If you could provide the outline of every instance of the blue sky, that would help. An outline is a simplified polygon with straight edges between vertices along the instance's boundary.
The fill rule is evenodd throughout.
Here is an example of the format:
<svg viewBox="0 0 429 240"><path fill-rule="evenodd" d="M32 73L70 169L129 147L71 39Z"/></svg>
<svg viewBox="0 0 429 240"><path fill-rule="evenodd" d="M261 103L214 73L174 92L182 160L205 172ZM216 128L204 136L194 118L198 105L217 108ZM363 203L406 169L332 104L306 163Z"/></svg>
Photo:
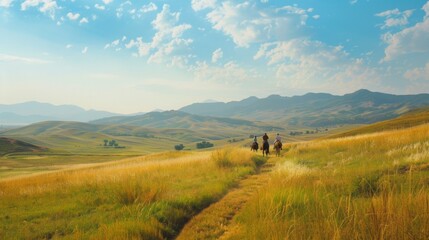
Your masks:
<svg viewBox="0 0 429 240"><path fill-rule="evenodd" d="M305 0L298 1L278 0L219 1L215 0L168 1L80 0L70 1L60 0L0 0L0 103L8 104L34 100L56 104L74 104L89 109L105 110L123 113L141 112L157 109L176 109L191 103L212 99L220 101L240 100L250 96L265 97L272 94L287 96L300 95L308 92L349 93L362 88L377 91L399 94L409 94L429 92L429 2L416 0L410 1L386 1L364 0L331 1Z"/></svg>

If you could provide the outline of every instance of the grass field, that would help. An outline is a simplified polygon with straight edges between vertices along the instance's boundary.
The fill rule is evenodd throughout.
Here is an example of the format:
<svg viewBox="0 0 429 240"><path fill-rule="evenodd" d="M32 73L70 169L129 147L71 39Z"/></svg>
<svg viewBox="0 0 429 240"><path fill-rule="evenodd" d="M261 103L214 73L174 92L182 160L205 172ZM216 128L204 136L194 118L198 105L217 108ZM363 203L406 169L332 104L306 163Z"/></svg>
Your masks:
<svg viewBox="0 0 429 240"><path fill-rule="evenodd" d="M252 198L234 220L235 232L229 235L229 239L429 239L429 124L406 129L327 140L307 142L288 145L283 161L279 162L266 187Z"/></svg>
<svg viewBox="0 0 429 240"><path fill-rule="evenodd" d="M132 148L118 149L93 146L103 138L91 138L91 133L72 134L68 136L60 129L61 134L32 135L33 140L59 146L54 150L8 154L0 158L0 239L174 239L190 219L196 216L180 238L210 239L214 238L229 239L429 239L429 128L427 110L407 114L402 117L349 131L332 139L325 138L313 139L318 136L326 136L347 127L304 137L313 141L297 142L301 139L283 135L286 143L281 157L269 159L270 171L250 177L267 159L250 152L247 147L251 139L244 137L224 138L211 141L217 146L210 151L184 151L166 152L174 143L162 140L151 148L137 142L141 138L134 136L124 136ZM146 156L129 157L141 153Z"/></svg>
<svg viewBox="0 0 429 240"><path fill-rule="evenodd" d="M20 128L12 129L1 134L11 139L16 139L39 147L44 150L35 152L31 149L12 145L5 149L1 148L5 145L0 142L0 179L60 170L85 164L93 164L159 152L172 151L177 144L185 144L185 150L196 151L196 143L206 140L214 144L214 149L229 147L249 147L252 141L249 135L254 134L261 136L263 132L244 126L232 130L223 128L217 129L202 129L198 131L186 129L154 129L142 127L123 125L99 125L75 122L42 122ZM335 128L315 134L306 134L298 136L289 136L287 132L280 132L285 142L305 141L330 135L351 127L349 126ZM104 147L104 139L117 141L122 148ZM277 132L268 132L272 139Z"/></svg>
<svg viewBox="0 0 429 240"><path fill-rule="evenodd" d="M225 149L212 152L171 152L156 154L97 165L90 168L84 168L0 181L0 239L152 239L162 239L174 237L185 223L194 215L221 197L231 188L235 186L238 180L256 171L257 165L263 163L264 159L251 153L246 149Z"/></svg>

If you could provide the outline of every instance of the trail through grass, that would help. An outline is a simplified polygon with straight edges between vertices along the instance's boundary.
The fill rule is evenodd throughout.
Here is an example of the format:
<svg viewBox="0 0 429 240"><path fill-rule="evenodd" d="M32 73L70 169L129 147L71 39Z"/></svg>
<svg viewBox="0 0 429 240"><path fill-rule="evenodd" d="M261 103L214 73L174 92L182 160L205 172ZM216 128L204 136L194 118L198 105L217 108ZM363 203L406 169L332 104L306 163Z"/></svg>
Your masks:
<svg viewBox="0 0 429 240"><path fill-rule="evenodd" d="M170 239L175 237L183 226L191 217L222 197L242 178L256 171L259 160L246 149L228 149L212 152L172 152L132 158L121 161L98 165L91 168L77 169L15 179L0 181L0 239Z"/></svg>
<svg viewBox="0 0 429 240"><path fill-rule="evenodd" d="M234 228L230 226L231 222L233 218L247 202L253 194L254 194L269 181L269 174L274 165L271 160L270 162L264 165L259 174L252 175L240 181L237 187L233 189L221 199L207 208L188 222L177 238L177 240L197 239L218 239L229 234L230 231L234 231Z"/></svg>

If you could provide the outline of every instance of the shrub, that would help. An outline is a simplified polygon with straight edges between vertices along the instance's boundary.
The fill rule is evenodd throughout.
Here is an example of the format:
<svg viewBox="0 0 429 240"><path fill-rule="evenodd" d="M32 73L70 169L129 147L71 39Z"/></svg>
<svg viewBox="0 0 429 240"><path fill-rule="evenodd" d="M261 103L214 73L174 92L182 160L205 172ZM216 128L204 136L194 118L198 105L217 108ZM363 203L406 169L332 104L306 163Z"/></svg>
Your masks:
<svg viewBox="0 0 429 240"><path fill-rule="evenodd" d="M178 150L179 151L184 149L184 145L183 144L179 144L174 146L175 150Z"/></svg>
<svg viewBox="0 0 429 240"><path fill-rule="evenodd" d="M202 141L201 143L197 143L196 146L198 149L205 148L209 148L214 146L215 145L211 143L206 141Z"/></svg>

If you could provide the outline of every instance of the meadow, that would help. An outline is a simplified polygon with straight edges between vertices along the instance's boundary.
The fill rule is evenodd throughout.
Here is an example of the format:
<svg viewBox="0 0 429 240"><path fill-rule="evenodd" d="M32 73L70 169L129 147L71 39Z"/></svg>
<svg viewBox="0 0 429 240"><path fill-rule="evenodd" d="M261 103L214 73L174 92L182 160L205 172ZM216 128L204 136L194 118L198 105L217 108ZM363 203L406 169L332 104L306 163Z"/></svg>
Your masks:
<svg viewBox="0 0 429 240"><path fill-rule="evenodd" d="M249 144L251 140L228 141L224 139L215 142L218 148L204 151L181 151L154 153L136 157L126 157L136 153L114 153L115 149L96 149L86 146L93 153L83 154L60 152L17 153L0 158L0 163L15 171L15 177L4 169L0 169L0 216L0 239L175 239L303 239L429 239L429 124L425 124L429 115L420 112L395 119L356 129L334 138L323 138L302 142L290 142L297 139L288 136L281 156L267 159L240 146ZM326 132L312 136L322 136L330 134Z"/></svg>
<svg viewBox="0 0 429 240"><path fill-rule="evenodd" d="M245 207L234 219L234 231L228 234L228 239L429 239L429 125L425 124L407 129L360 135L349 137L292 144L288 145L283 157L278 163L265 187L249 200Z"/></svg>
<svg viewBox="0 0 429 240"><path fill-rule="evenodd" d="M211 152L167 152L106 163L89 167L0 181L0 239L158 239L173 238L190 218L209 205L219 199L241 179L247 175L255 173L259 165L263 164L264 159L251 153L246 149L224 149Z"/></svg>

